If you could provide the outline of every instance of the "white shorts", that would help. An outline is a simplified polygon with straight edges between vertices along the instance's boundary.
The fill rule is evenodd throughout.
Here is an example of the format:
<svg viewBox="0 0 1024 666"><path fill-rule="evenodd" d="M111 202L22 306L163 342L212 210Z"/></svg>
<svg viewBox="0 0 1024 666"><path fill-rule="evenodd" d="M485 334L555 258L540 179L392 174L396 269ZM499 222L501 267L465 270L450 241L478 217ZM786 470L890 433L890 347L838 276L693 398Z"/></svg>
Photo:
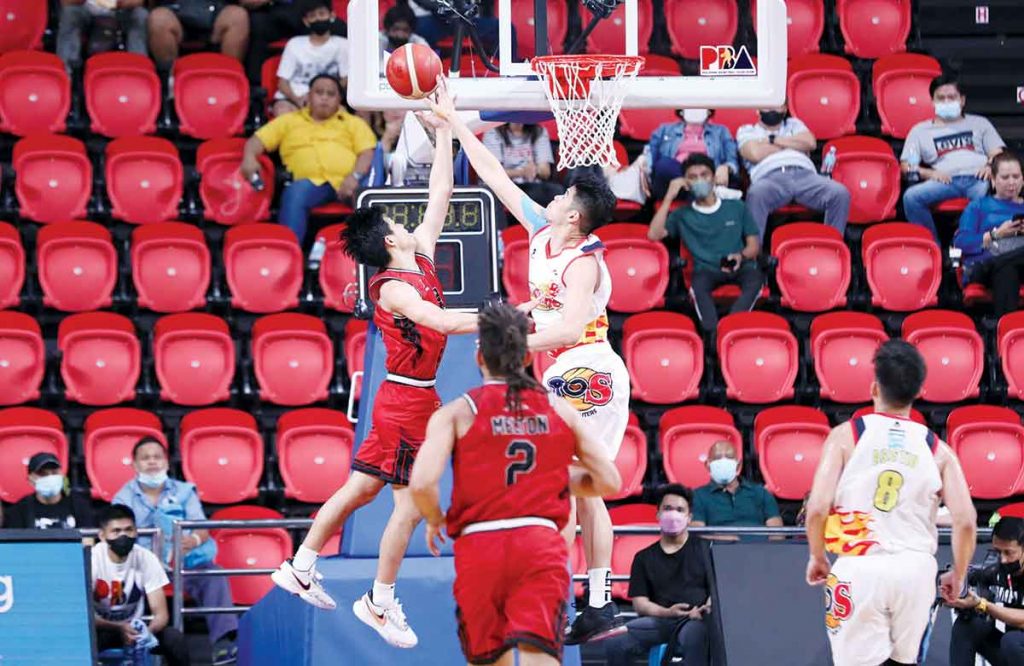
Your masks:
<svg viewBox="0 0 1024 666"><path fill-rule="evenodd" d="M572 348L562 353L545 372L543 377L545 388L564 398L579 411L589 432L595 440L604 445L611 459L615 458L623 440L629 419L630 378L624 363L608 343L594 343Z"/></svg>
<svg viewBox="0 0 1024 666"><path fill-rule="evenodd" d="M932 555L913 550L895 554L839 557L833 566L825 590L826 613L825 619L835 666L877 666L889 659L904 663L917 663L925 634L931 622L931 607L937 596L936 577L938 564Z"/></svg>

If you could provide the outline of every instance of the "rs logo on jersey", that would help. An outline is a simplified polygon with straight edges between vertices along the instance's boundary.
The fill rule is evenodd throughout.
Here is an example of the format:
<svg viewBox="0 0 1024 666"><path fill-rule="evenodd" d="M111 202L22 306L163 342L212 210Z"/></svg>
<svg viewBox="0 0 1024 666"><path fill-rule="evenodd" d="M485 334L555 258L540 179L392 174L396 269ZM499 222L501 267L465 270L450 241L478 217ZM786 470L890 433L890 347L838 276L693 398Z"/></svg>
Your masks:
<svg viewBox="0 0 1024 666"><path fill-rule="evenodd" d="M611 401L613 394L612 379L610 373L598 372L590 368L581 367L570 370L557 377L553 377L548 380L548 386L555 394L568 400L572 406L580 412L582 416L588 416L596 412L596 407L607 405Z"/></svg>
<svg viewBox="0 0 1024 666"><path fill-rule="evenodd" d="M535 309L539 311L548 311L559 310L562 308L562 304L558 299L561 290L557 282L552 281L538 285L531 284L531 299L538 299L538 303Z"/></svg>
<svg viewBox="0 0 1024 666"><path fill-rule="evenodd" d="M834 634L841 628L841 623L851 617L854 607L849 583L838 579L834 574L829 574L826 580L825 593L825 623L828 630Z"/></svg>

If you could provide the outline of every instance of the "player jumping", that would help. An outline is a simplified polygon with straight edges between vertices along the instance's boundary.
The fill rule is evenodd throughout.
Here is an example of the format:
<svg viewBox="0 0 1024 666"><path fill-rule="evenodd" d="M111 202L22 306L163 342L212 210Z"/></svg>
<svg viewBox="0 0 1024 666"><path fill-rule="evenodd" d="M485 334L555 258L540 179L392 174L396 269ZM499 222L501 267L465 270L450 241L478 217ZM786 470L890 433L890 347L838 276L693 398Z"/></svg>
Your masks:
<svg viewBox="0 0 1024 666"><path fill-rule="evenodd" d="M875 412L835 427L826 440L807 506L806 526L810 552L805 580L811 585L826 585L826 623L835 666L868 666L914 664L923 661L935 592L937 535L936 517L940 496L952 515L953 569L941 576L940 593L949 602L959 597L963 580L975 548L976 515L960 465L951 449L926 427L908 419L912 404L925 379L925 364L919 352L904 340L884 342L875 355L875 379L870 388ZM825 555L826 550L839 556L831 567Z"/></svg>
<svg viewBox="0 0 1024 666"><path fill-rule="evenodd" d="M524 370L530 356L527 349L529 318L505 304L485 309L479 316L479 350L476 355L485 383L439 410L430 420L425 441L413 469L410 488L415 503L426 518L428 547L436 557L444 540L445 516L440 509L438 484L449 458L453 460L452 503L447 515L447 533L454 538L455 574L454 590L462 647L469 664L514 664L512 649L518 647L521 666L560 664L564 627L565 598L569 583L566 542L558 532L567 525L570 510L569 493L592 496L614 493L621 482L616 468L583 425L581 416L567 402L547 392Z"/></svg>

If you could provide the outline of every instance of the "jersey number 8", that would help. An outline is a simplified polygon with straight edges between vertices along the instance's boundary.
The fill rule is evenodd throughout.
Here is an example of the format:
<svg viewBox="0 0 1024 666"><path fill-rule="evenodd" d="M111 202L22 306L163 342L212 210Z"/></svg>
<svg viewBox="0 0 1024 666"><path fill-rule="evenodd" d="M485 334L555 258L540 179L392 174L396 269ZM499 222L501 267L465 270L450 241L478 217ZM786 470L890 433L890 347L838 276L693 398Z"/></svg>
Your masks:
<svg viewBox="0 0 1024 666"><path fill-rule="evenodd" d="M506 457L514 460L506 468L506 486L510 486L516 483L518 474L527 474L533 470L536 464L536 446L531 442L527 440L514 440L509 445L506 451Z"/></svg>
<svg viewBox="0 0 1024 666"><path fill-rule="evenodd" d="M884 512L889 512L894 508L898 501L900 490L904 482L904 478L899 472L891 470L886 470L879 474L873 505L877 509Z"/></svg>

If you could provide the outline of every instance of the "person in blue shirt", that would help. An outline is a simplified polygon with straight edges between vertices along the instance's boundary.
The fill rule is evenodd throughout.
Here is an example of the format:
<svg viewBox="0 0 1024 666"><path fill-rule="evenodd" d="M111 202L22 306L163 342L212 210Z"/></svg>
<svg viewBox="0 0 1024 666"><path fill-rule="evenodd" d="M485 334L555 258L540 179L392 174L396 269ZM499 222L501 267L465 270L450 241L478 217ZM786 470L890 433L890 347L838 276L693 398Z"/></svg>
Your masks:
<svg viewBox="0 0 1024 666"><path fill-rule="evenodd" d="M688 155L695 153L707 154L714 163L714 185L728 186L730 175L739 175L737 144L726 126L710 122L714 112L706 109L687 109L678 111L681 121L661 124L652 134L650 140L644 149L651 193L656 200L663 198L668 190L670 181L684 175L682 164Z"/></svg>
<svg viewBox="0 0 1024 666"><path fill-rule="evenodd" d="M993 157L991 181L994 193L971 202L962 213L952 245L961 250L964 269L963 283L980 282L992 289L994 314L999 317L1018 308L1021 282L1021 270L1024 266L1024 232L1024 200L1021 195L1024 181L1020 159L1013 154L1005 151Z"/></svg>
<svg viewBox="0 0 1024 666"><path fill-rule="evenodd" d="M691 524L695 526L716 526L781 527L783 523L776 500L763 485L744 480L741 476L742 465L733 444L727 441L721 440L713 443L708 452L706 462L711 478L711 482L695 490Z"/></svg>

